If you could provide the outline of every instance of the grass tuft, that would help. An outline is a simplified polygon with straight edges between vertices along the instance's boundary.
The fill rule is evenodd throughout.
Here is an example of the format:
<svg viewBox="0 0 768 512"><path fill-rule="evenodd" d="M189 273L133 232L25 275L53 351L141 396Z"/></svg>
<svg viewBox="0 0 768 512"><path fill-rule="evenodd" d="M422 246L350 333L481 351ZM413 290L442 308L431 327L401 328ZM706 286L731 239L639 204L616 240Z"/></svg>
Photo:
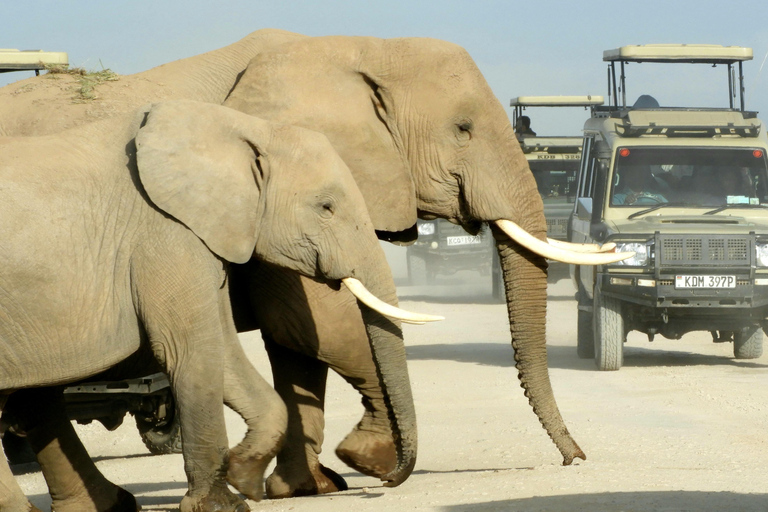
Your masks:
<svg viewBox="0 0 768 512"><path fill-rule="evenodd" d="M47 73L54 79L59 75L65 74L75 77L78 84L76 96L73 98L77 102L84 102L91 101L97 98L95 90L98 85L107 81L114 81L119 80L119 75L108 68L100 71L88 71L81 67L77 67L71 68L67 66L46 66Z"/></svg>

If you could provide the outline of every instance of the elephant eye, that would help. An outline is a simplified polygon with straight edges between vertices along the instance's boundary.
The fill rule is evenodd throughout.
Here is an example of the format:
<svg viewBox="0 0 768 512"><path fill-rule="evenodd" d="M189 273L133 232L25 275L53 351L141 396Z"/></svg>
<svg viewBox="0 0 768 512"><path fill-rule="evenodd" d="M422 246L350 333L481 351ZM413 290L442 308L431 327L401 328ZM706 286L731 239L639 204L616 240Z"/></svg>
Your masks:
<svg viewBox="0 0 768 512"><path fill-rule="evenodd" d="M471 139L473 126L470 121L464 121L456 124L458 131L458 136L462 139Z"/></svg>
<svg viewBox="0 0 768 512"><path fill-rule="evenodd" d="M325 218L329 218L333 216L334 212L334 206L332 201L328 200L323 200L320 204L320 214Z"/></svg>

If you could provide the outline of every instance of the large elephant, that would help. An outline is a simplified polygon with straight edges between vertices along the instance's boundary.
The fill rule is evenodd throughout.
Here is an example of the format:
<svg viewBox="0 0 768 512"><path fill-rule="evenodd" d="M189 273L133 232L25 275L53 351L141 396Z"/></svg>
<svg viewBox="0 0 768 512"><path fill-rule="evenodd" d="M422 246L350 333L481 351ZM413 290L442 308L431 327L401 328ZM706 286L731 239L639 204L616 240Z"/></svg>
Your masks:
<svg viewBox="0 0 768 512"><path fill-rule="evenodd" d="M475 233L484 222L490 223L497 243L504 278L512 343L520 382L533 408L567 464L584 454L568 432L556 405L548 374L545 337L547 258L594 263L624 258L614 255L584 255L591 249L548 245L542 201L506 114L466 50L453 44L428 38L382 39L363 37L318 37L293 41L262 51L251 63L223 104L243 112L320 131L327 136L351 170L364 196L379 238L403 243L416 238L416 218L445 218ZM275 267L255 261L234 269L232 293L238 329L260 327L270 356L275 384L290 410L288 436L273 474L267 480L267 492L272 498L343 490L340 477L319 463L323 423L322 414L327 368L331 367L363 392L364 418L335 451L348 465L367 474L385 479L394 466L398 452L386 413L387 400L365 342L364 324L354 312L354 299L344 290L335 290ZM279 299L248 305L248 300L270 295Z"/></svg>
<svg viewBox="0 0 768 512"><path fill-rule="evenodd" d="M506 114L466 51L452 44L428 39L312 38L276 31L259 31L249 38L258 41L256 55L245 73L238 74L231 65L218 81L212 74L217 68L216 55L229 53L227 48L120 79L139 88L144 77L156 84L138 96L118 88L120 81L101 85L103 101L115 107L101 108L102 116L120 108L121 102L148 101L155 95L168 94L163 84L182 95L205 96L204 101L223 101L235 109L324 131L350 168L365 197L374 225L383 239L407 241L415 237L415 216L448 218L474 231L485 221L516 220L510 226L518 240L514 241L493 226L504 271L512 339L521 382L537 414L567 462L583 454L569 435L557 409L548 378L544 329L546 294L546 257L583 263L592 262L542 243L545 231L542 207L532 176L516 142ZM346 462L366 473L397 484L406 478L415 456L414 437L392 427L388 384L371 356L366 329L355 300L345 292L253 261L233 272L233 303L241 329L262 328L274 370L276 386L289 406L288 440L270 482L269 495L280 496L328 492L345 487L342 479L319 464L318 455L322 441L322 409L326 370L330 365L363 393L366 415L337 451ZM89 105L75 104L56 87L35 102L33 96L44 76L0 90L0 125L6 133L25 134L48 129L42 121L33 122L50 103L63 113L58 123L76 124L89 121ZM249 497L259 498L258 488L249 487L245 464L230 470L230 482ZM211 83L218 84L214 95L205 88ZM276 300L261 301L269 292ZM243 60L227 58L225 65Z"/></svg>
<svg viewBox="0 0 768 512"><path fill-rule="evenodd" d="M224 107L189 101L162 102L134 113L49 136L0 138L0 228L2 272L0 276L0 410L20 392L49 401L53 411L40 413L30 426L32 446L46 464L41 464L58 512L136 509L126 492L106 481L87 459L60 406L50 390L26 391L30 388L53 387L97 374L141 352L151 352L170 378L182 427L184 461L190 488L181 503L181 511L244 511L248 506L226 488L228 450L222 405L224 401L247 417L259 419L258 435L249 439L250 445L233 449L231 459L241 453L260 454L261 472L277 450L285 430L286 412L278 396L249 363L239 344L228 299L227 262L244 263L253 257L324 281L343 282L376 307L376 299L364 290L364 283L376 294L394 303L394 285L360 193L346 166L322 134L286 125L274 124ZM366 319L387 346L374 352L379 364L401 387L391 393L406 406L398 412L405 431L415 422L398 323L364 307ZM4 457L0 457L0 510L12 512L31 510L14 480ZM66 428L43 427L41 435L35 435L36 423L49 420ZM398 312L391 304L381 303L387 313ZM246 410L257 403L259 411Z"/></svg>

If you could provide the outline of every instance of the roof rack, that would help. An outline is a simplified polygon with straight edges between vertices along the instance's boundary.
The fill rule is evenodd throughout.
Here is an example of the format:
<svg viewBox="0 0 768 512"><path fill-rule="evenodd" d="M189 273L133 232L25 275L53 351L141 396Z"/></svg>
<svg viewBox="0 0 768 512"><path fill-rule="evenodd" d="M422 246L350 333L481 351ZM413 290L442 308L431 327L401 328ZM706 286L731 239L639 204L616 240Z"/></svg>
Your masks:
<svg viewBox="0 0 768 512"><path fill-rule="evenodd" d="M543 152L552 154L575 153L579 152L583 142L582 137L556 136L549 136L537 137L522 137L521 146L525 153L536 152Z"/></svg>
<svg viewBox="0 0 768 512"><path fill-rule="evenodd" d="M66 52L49 52L38 50L0 49L0 73L17 71L34 70L38 76L39 71L54 66L60 66L64 67L68 66L68 56Z"/></svg>
<svg viewBox="0 0 768 512"><path fill-rule="evenodd" d="M733 66L738 64L738 84L740 100L740 110L745 111L744 96L745 89L742 65L744 61L753 60L753 50L749 47L694 44L649 44L647 45L631 45L603 51L603 61L609 62L608 77L608 85L609 97L613 97L612 108L619 108L619 93L621 93L622 108L627 108L626 100L625 63L633 62L709 64L713 65L722 64L727 65L729 97L730 108L734 109L734 102L736 83ZM620 77L617 83L616 70L616 62L620 63Z"/></svg>
<svg viewBox="0 0 768 512"><path fill-rule="evenodd" d="M615 126L618 134L623 137L637 137L649 135L672 137L710 137L726 135L745 137L757 137L761 129L761 124L755 117L744 116L742 112L732 111L721 111L720 115L713 117L710 110L702 110L661 109L652 111L644 110L627 110L621 117L623 121Z"/></svg>

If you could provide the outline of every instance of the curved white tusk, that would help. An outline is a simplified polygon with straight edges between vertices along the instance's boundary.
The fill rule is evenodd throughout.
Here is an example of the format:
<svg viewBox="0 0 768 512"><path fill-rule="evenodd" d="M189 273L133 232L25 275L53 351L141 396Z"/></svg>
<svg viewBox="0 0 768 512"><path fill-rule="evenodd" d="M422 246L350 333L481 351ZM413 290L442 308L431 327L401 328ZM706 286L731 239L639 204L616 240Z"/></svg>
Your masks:
<svg viewBox="0 0 768 512"><path fill-rule="evenodd" d="M583 243L584 244L567 242L549 238L547 240L550 245L566 250L570 251L586 253L600 253L613 252L617 244L610 242L602 245Z"/></svg>
<svg viewBox="0 0 768 512"><path fill-rule="evenodd" d="M613 263L627 259L635 255L633 252L612 253L586 253L566 250L556 247L536 238L513 222L505 219L500 219L495 222L509 237L521 245L545 258L566 263L581 265L596 265Z"/></svg>
<svg viewBox="0 0 768 512"><path fill-rule="evenodd" d="M433 321L444 320L444 317L409 312L384 302L375 296L358 280L354 278L349 277L341 280L356 298L369 307L375 310L383 315L399 319L403 322L417 324L422 324Z"/></svg>

